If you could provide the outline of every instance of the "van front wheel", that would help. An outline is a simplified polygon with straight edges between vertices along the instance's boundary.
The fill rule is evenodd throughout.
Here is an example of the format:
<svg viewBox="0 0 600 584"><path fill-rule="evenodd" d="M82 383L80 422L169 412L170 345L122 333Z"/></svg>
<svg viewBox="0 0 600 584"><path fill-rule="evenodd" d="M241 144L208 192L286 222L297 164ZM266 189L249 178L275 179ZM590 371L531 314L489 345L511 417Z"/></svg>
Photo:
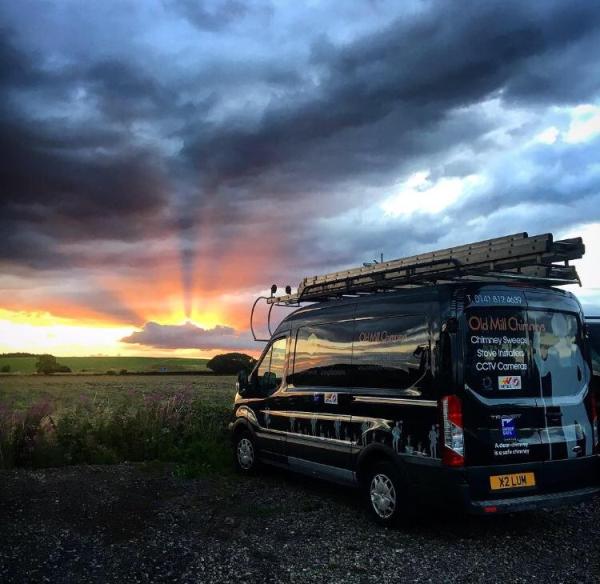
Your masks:
<svg viewBox="0 0 600 584"><path fill-rule="evenodd" d="M255 443L251 435L248 432L244 431L239 433L235 441L235 463L238 471L243 474L253 474L258 465L257 454Z"/></svg>
<svg viewBox="0 0 600 584"><path fill-rule="evenodd" d="M375 464L371 468L365 483L365 493L368 507L376 521L383 525L394 525L401 521L408 518L406 494L400 474L395 465L390 462L383 461Z"/></svg>

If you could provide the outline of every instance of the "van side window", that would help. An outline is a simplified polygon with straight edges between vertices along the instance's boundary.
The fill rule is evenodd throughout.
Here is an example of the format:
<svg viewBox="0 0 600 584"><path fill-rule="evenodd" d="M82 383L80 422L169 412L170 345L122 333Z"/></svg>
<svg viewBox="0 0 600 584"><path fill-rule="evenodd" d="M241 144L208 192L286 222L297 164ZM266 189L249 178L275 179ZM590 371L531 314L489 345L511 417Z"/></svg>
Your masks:
<svg viewBox="0 0 600 584"><path fill-rule="evenodd" d="M285 362L286 346L287 338L281 338L273 342L273 343L259 365L257 371L257 380L259 392L267 396L277 389L282 382Z"/></svg>
<svg viewBox="0 0 600 584"><path fill-rule="evenodd" d="M351 385L352 338L353 332L353 321L347 321L315 325L310 325L299 328L297 333L293 374L290 378L290 382L297 386L342 387Z"/></svg>
<svg viewBox="0 0 600 584"><path fill-rule="evenodd" d="M429 369L430 345L428 321L424 315L410 315L381 318L358 318L355 323L353 354L354 387L377 388L399 390L404 396L429 397L431 382L431 375Z"/></svg>

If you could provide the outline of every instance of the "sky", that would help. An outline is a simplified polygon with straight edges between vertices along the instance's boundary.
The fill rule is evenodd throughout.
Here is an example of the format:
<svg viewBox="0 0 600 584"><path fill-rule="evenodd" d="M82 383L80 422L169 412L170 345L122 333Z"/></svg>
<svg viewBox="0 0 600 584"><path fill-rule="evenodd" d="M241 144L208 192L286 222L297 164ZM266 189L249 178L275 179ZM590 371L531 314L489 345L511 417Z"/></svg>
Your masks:
<svg viewBox="0 0 600 584"><path fill-rule="evenodd" d="M588 313L600 314L600 5L587 1L503 1L470 2L371 0L285 2L272 0L127 0L102 2L21 0L0 5L0 351L50 352L57 355L97 354L206 356L230 350L260 351L248 332L251 301L273 284L296 286L303 277L358 265L383 255L388 259L518 232L554 233L556 237L583 236L588 253L578 266L584 287L574 289Z"/></svg>

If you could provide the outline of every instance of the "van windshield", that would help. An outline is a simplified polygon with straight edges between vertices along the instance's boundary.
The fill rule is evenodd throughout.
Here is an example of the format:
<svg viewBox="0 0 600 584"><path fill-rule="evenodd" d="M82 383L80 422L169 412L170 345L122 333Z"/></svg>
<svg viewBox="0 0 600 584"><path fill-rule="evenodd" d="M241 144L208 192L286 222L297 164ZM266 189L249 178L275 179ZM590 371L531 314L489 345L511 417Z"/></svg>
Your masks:
<svg viewBox="0 0 600 584"><path fill-rule="evenodd" d="M483 395L525 397L555 397L575 395L581 391L590 380L590 372L583 356L581 326L575 314L545 310L525 310L521 308L489 308L484 309L470 309L466 311L465 366L465 383L472 389Z"/></svg>

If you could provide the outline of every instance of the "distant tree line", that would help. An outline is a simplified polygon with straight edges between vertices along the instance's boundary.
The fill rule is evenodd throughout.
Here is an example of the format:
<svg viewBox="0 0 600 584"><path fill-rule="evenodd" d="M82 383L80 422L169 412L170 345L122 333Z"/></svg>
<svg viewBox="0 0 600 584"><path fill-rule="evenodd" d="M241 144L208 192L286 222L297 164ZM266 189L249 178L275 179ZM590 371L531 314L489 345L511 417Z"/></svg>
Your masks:
<svg viewBox="0 0 600 584"><path fill-rule="evenodd" d="M0 358L36 357L36 363L35 367L37 373L47 375L55 373L71 373L71 369L67 366L59 363L56 358L56 357L50 354L35 354L24 352L16 352L12 353L4 353L0 354ZM0 373L8 373L12 370L9 364L5 364L0 369Z"/></svg>
<svg viewBox="0 0 600 584"><path fill-rule="evenodd" d="M256 363L256 359L246 354L240 353L228 353L217 355L208 361L207 368L217 374L234 375L238 373L242 370L250 371ZM71 373L71 368L58 362L56 357L50 354L34 354L22 352L0 354L0 358L29 357L36 357L36 362L35 369L38 374L50 375L56 373ZM118 371L114 370L105 372L110 375L125 375L128 373L127 369L122 369ZM0 373L8 373L12 370L9 364L5 364L0 369Z"/></svg>

